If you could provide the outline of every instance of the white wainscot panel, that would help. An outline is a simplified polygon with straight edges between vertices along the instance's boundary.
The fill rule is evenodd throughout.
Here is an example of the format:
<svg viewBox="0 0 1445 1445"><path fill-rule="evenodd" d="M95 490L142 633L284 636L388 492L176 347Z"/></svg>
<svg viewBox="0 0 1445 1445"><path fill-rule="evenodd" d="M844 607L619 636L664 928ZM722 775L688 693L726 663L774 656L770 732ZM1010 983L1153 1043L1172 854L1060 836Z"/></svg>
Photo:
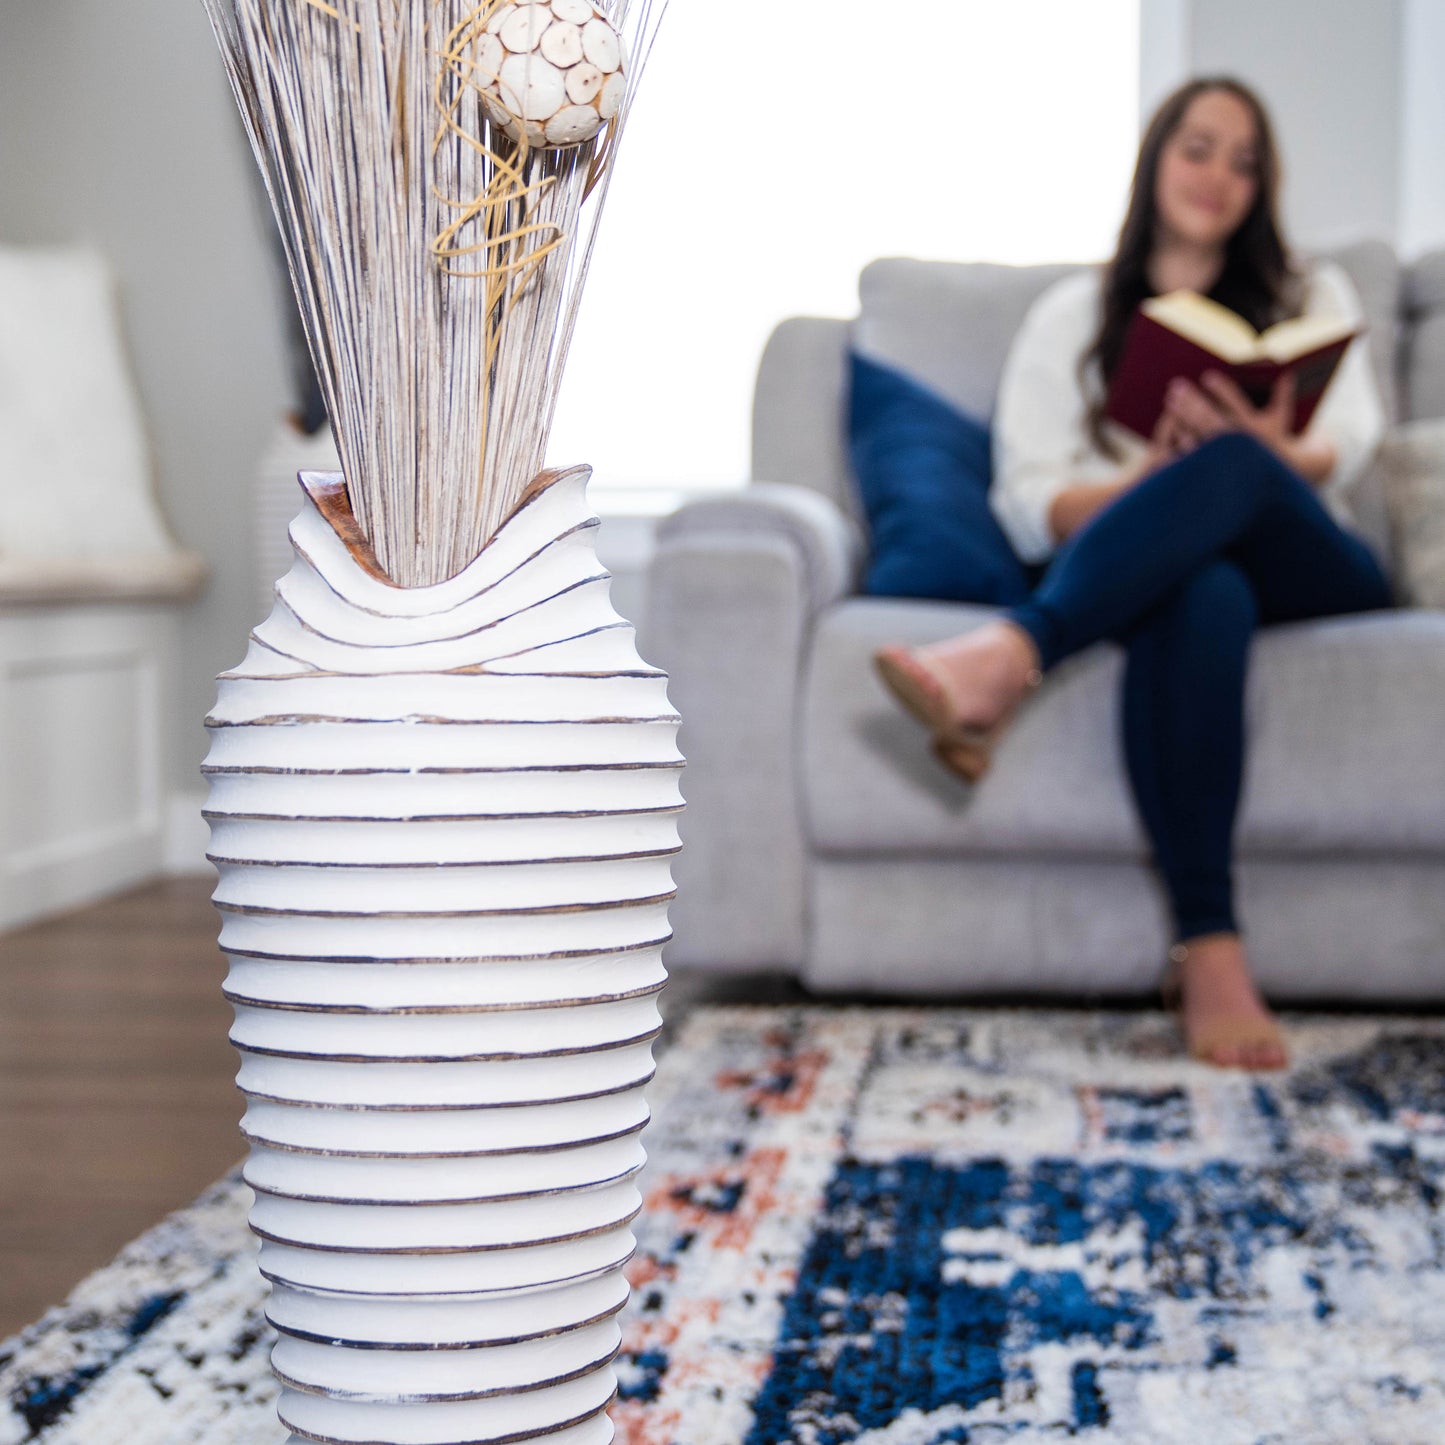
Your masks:
<svg viewBox="0 0 1445 1445"><path fill-rule="evenodd" d="M79 905L156 875L162 866L162 762L166 746L164 702L171 679L177 623L172 608L140 604L0 607L0 928L11 928L45 914Z"/></svg>

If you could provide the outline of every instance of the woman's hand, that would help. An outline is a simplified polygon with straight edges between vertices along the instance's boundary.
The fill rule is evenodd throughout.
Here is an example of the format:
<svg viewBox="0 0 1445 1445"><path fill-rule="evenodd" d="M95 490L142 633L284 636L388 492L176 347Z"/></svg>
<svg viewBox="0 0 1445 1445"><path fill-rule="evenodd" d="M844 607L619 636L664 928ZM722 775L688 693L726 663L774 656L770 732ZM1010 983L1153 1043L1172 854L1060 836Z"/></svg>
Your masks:
<svg viewBox="0 0 1445 1445"><path fill-rule="evenodd" d="M1196 445L1212 436L1236 430L1253 436L1312 483L1322 481L1333 469L1337 455L1332 445L1324 439L1305 437L1292 431L1295 402L1295 373L1287 371L1279 376L1264 407L1255 407L1241 389L1224 373L1209 370L1201 378L1201 387L1180 378L1170 385L1160 423L1171 417L1174 427Z"/></svg>
<svg viewBox="0 0 1445 1445"><path fill-rule="evenodd" d="M1217 371L1206 371L1199 386L1181 377L1172 382L1166 395L1165 415L1172 415L1178 425L1199 442L1228 431L1244 431L1281 455L1293 439L1292 424L1295 399L1294 374L1288 371L1280 374L1265 406L1255 407L1241 389L1226 375Z"/></svg>
<svg viewBox="0 0 1445 1445"><path fill-rule="evenodd" d="M1159 417L1144 456L1133 475L1133 480L1138 480L1193 450L1203 439L1167 405Z"/></svg>

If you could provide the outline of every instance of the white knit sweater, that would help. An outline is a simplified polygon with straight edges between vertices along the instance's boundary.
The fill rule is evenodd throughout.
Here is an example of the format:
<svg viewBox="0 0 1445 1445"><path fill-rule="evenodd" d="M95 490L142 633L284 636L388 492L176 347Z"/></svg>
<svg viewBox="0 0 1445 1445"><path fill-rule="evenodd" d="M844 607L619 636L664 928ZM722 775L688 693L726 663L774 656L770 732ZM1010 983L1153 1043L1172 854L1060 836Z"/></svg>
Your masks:
<svg viewBox="0 0 1445 1445"><path fill-rule="evenodd" d="M1147 443L1110 421L1104 423L1108 435L1119 442L1122 458L1113 461L1095 446L1086 429L1087 399L1076 376L1077 363L1099 327L1103 267L1093 267L1050 285L1032 304L1013 342L1002 373L993 423L993 476L989 503L1020 558L1031 563L1045 560L1057 547L1046 518L1055 496L1072 482L1108 480L1143 456ZM1365 336L1352 342L1305 432L1330 439L1338 450L1335 468L1320 485L1321 498L1343 526L1354 522L1345 495L1370 462L1386 427L1385 411L1371 367ZM1357 290L1338 263L1320 260L1311 265L1304 314L1341 315L1357 320L1363 315ZM1102 388L1096 364L1086 374L1091 396Z"/></svg>

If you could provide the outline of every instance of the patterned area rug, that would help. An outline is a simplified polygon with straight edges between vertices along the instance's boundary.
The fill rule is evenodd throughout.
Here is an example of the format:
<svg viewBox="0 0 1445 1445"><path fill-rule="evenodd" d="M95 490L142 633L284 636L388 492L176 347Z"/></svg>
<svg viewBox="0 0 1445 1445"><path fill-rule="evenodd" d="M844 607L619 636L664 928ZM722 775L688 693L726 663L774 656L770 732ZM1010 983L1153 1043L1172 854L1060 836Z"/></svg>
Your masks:
<svg viewBox="0 0 1445 1445"><path fill-rule="evenodd" d="M1098 1439L1128 1445L1428 1445L1445 1440L1445 1021L1293 1018L1293 1072L1259 1079L1181 1061L1172 1028L1156 1014L809 1008L696 1010L666 1057L654 1091L647 1193L615 1416L622 1445L939 1445ZM277 1445L261 1288L250 1260L244 1187L230 1179L138 1241L0 1353L0 1444Z"/></svg>

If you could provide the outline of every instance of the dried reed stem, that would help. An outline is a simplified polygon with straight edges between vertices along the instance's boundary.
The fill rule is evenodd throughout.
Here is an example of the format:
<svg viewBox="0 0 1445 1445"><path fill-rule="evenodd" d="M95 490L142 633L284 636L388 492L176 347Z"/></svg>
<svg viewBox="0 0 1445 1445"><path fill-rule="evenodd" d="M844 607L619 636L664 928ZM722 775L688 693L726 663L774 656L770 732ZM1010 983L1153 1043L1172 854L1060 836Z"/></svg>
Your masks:
<svg viewBox="0 0 1445 1445"><path fill-rule="evenodd" d="M475 58L483 29L501 0L204 0L277 217L303 322L335 432L354 514L387 574L401 586L429 585L455 574L479 553L540 469L618 143L667 0L598 0L631 49L626 93L616 118L592 141L562 151L514 142L488 117L480 92L490 79Z"/></svg>

